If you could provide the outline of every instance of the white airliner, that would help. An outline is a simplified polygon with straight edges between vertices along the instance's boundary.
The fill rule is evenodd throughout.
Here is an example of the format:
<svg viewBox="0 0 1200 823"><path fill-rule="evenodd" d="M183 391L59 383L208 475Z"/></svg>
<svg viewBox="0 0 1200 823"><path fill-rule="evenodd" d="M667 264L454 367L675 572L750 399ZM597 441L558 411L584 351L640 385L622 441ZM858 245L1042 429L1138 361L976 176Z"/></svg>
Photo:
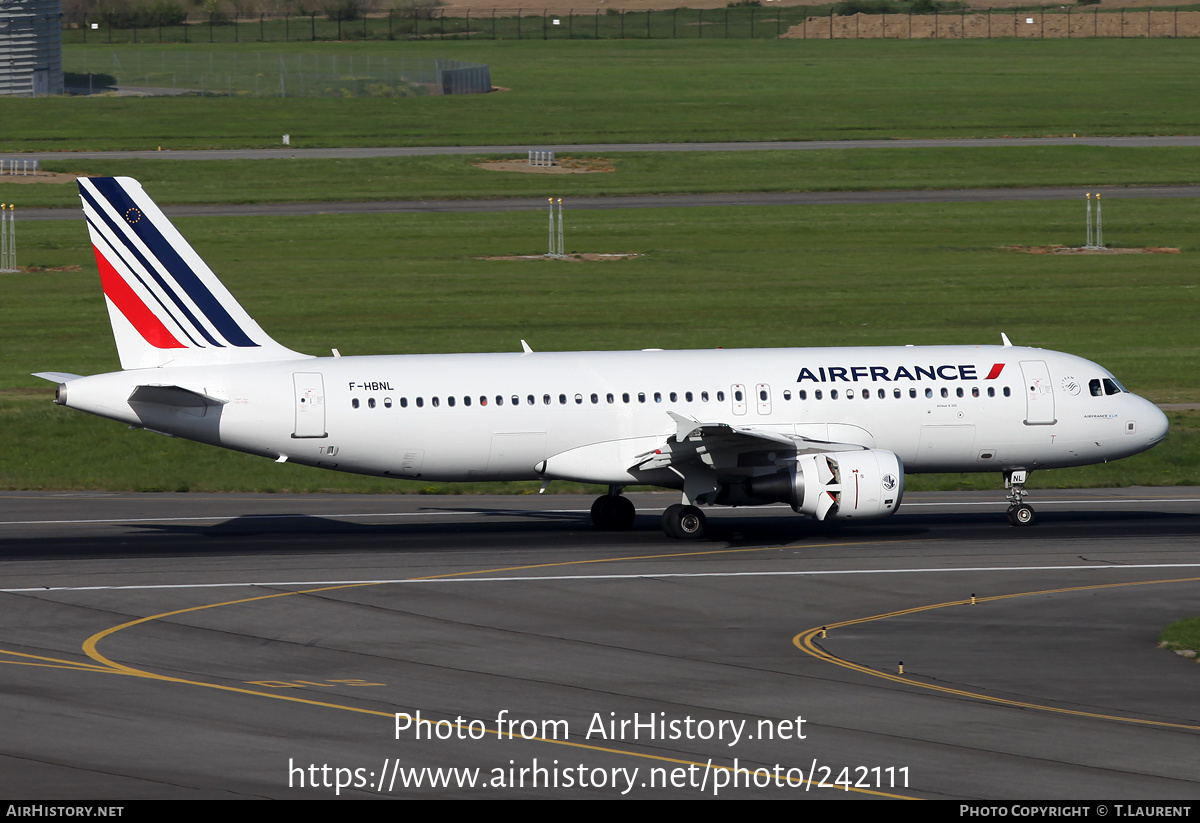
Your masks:
<svg viewBox="0 0 1200 823"><path fill-rule="evenodd" d="M1011 346L967 346L596 352L523 352L318 358L291 351L269 337L226 289L134 179L92 178L78 181L123 371L89 376L50 372L36 375L59 383L55 402L157 432L290 462L370 475L445 481L562 479L609 486L590 510L599 529L627 529L636 513L622 489L638 483L679 489L683 499L663 513L663 529L674 538L699 538L707 531L702 506L786 503L799 513L824 521L879 518L897 511L907 472L1003 472L1013 526L1033 523L1034 511L1023 499L1030 470L1101 463L1142 452L1165 438L1168 422L1157 406L1125 390L1105 368L1070 354Z"/></svg>

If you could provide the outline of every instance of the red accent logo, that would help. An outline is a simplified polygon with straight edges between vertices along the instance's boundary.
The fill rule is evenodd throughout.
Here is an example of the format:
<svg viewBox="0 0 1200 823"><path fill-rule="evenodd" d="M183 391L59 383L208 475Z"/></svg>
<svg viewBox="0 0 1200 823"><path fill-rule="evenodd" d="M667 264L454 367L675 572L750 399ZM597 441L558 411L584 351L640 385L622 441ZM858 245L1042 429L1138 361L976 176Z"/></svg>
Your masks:
<svg viewBox="0 0 1200 823"><path fill-rule="evenodd" d="M998 363L993 365L985 379L990 380L995 379L999 376L1005 365L1004 363Z"/></svg>
<svg viewBox="0 0 1200 823"><path fill-rule="evenodd" d="M101 278L104 293L145 340L151 345L157 348L186 348L184 344L178 341L134 291L97 248L93 246Z"/></svg>

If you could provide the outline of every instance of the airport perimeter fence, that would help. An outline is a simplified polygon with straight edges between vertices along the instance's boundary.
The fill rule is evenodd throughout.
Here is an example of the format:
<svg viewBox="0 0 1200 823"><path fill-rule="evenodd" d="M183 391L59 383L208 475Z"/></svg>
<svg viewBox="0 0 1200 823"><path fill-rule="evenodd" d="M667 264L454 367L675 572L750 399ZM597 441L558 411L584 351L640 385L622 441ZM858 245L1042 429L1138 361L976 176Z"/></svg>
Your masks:
<svg viewBox="0 0 1200 823"><path fill-rule="evenodd" d="M393 56L257 53L150 50L112 50L72 49L64 51L64 75L68 94L100 94L118 87L124 91L152 95L287 97L398 97L491 92L489 65L453 60Z"/></svg>
<svg viewBox="0 0 1200 823"><path fill-rule="evenodd" d="M218 14L190 14L158 25L140 26L112 15L63 16L63 44L149 43L153 42L212 43L373 40L630 39L876 39L1069 38L1171 38L1200 36L1200 12L1111 9L1032 11L1003 10L837 14L827 6L815 8L802 6L771 8L741 5L719 9L680 8L665 10L569 9L565 14L539 10L499 9L478 12L423 8L345 16L341 13L274 14L234 17Z"/></svg>

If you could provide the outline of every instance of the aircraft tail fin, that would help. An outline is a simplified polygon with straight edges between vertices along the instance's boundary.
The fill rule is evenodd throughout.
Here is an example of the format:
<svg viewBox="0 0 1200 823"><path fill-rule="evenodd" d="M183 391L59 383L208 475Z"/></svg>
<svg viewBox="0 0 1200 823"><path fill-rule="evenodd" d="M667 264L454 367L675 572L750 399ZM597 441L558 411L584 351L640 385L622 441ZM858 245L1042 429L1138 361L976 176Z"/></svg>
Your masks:
<svg viewBox="0 0 1200 823"><path fill-rule="evenodd" d="M308 358L272 340L248 314L133 178L79 178L79 189L122 367L127 369L275 361Z"/></svg>

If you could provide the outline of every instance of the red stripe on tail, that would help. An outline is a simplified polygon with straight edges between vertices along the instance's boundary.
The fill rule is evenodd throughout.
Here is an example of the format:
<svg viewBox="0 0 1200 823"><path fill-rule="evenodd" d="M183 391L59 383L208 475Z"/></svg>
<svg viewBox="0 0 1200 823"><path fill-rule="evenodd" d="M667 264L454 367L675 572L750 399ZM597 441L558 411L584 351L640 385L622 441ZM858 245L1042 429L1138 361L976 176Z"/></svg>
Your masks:
<svg viewBox="0 0 1200 823"><path fill-rule="evenodd" d="M160 349L187 347L178 341L132 289L101 253L99 249L93 245L105 295L109 298L122 314L149 344Z"/></svg>

